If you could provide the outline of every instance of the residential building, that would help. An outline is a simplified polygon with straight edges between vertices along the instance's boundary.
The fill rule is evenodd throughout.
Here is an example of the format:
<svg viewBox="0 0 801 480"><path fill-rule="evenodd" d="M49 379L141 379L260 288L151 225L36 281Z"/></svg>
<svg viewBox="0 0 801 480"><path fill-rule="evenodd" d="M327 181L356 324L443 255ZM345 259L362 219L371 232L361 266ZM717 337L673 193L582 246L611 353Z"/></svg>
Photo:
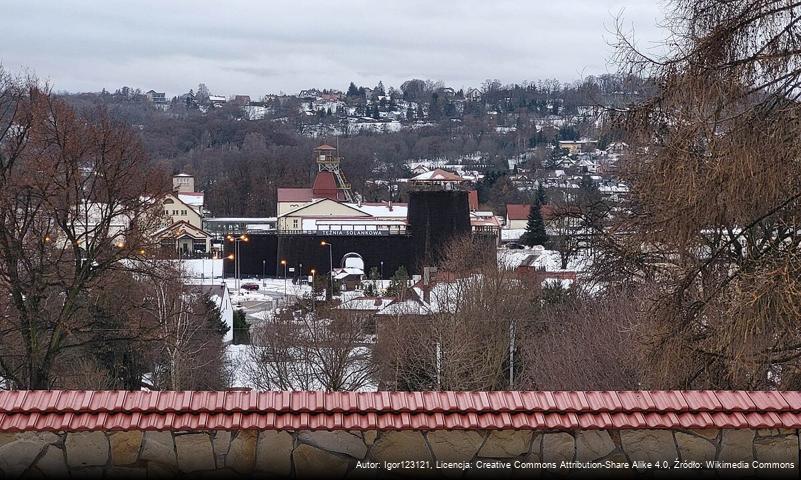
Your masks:
<svg viewBox="0 0 801 480"><path fill-rule="evenodd" d="M595 150L597 146L597 140L581 139L583 140L573 140L559 141L559 147L568 151L570 155L577 154L583 152L589 152Z"/></svg>
<svg viewBox="0 0 801 480"><path fill-rule="evenodd" d="M211 235L203 230L204 204L204 192L194 192L194 176L182 173L173 176L173 193L167 195L163 198L161 203L165 220L163 228L155 233L154 236L165 250L169 251L171 247L182 255L192 255L205 254L211 251Z"/></svg>
<svg viewBox="0 0 801 480"><path fill-rule="evenodd" d="M506 219L504 227L506 229L514 230L521 229L525 229L527 224L528 218L530 211L530 204L506 204Z"/></svg>
<svg viewBox="0 0 801 480"><path fill-rule="evenodd" d="M215 107L220 107L227 103L227 99L225 96L213 95L209 95L208 100L211 105Z"/></svg>

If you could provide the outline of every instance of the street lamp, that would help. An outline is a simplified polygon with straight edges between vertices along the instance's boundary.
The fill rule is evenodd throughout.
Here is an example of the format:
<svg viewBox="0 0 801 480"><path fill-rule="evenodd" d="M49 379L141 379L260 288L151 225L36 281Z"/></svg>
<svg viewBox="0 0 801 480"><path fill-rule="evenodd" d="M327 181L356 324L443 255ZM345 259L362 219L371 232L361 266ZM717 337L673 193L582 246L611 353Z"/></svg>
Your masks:
<svg viewBox="0 0 801 480"><path fill-rule="evenodd" d="M384 260L380 261L380 272L381 278L383 281L384 277L384 269L383 271Z"/></svg>
<svg viewBox="0 0 801 480"><path fill-rule="evenodd" d="M240 258L239 251L241 242L248 242L249 240L246 234L239 235L241 236L236 237L229 235L227 237L228 241L233 242L235 246L235 254L233 255L235 260L235 273L237 294L241 296L240 281Z"/></svg>
<svg viewBox="0 0 801 480"><path fill-rule="evenodd" d="M262 264L263 264L262 279L262 285L264 285L264 279L266 275L266 261L267 260L263 259Z"/></svg>
<svg viewBox="0 0 801 480"><path fill-rule="evenodd" d="M329 265L330 287L330 294L332 299L334 292L333 271L333 264L332 260L333 256L332 251L332 244L329 242L321 241L321 245L329 247Z"/></svg>
<svg viewBox="0 0 801 480"><path fill-rule="evenodd" d="M285 303L287 299L287 264L286 260L281 260L280 263L284 268L285 292L284 297Z"/></svg>
<svg viewBox="0 0 801 480"><path fill-rule="evenodd" d="M315 304L315 276L316 270L312 268L310 271L312 278L312 290L311 294L312 302L312 309L314 312Z"/></svg>

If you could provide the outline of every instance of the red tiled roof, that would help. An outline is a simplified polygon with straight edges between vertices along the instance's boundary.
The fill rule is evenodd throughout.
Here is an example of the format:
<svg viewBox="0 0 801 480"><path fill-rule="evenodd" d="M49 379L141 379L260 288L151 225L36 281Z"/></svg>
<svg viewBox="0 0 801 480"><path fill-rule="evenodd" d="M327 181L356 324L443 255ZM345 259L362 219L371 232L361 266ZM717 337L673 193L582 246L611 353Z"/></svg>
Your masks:
<svg viewBox="0 0 801 480"><path fill-rule="evenodd" d="M209 392L45 391L2 391L0 395L0 431L11 432L30 430L66 431L87 430L127 430L290 429L298 430L509 429L619 429L642 428L801 428L801 392L691 391L587 391L483 392L262 392L243 391Z"/></svg>
<svg viewBox="0 0 801 480"><path fill-rule="evenodd" d="M506 204L507 214L507 218L510 220L527 220L530 212L530 204ZM554 214L554 207L550 204L544 204L540 206L541 214L544 220L548 220L552 218Z"/></svg>
<svg viewBox="0 0 801 480"><path fill-rule="evenodd" d="M277 188L277 198L278 202L310 202L313 198L312 188Z"/></svg>
<svg viewBox="0 0 801 480"><path fill-rule="evenodd" d="M526 204L506 204L507 218L510 220L527 220L530 210L530 205Z"/></svg>
<svg viewBox="0 0 801 480"><path fill-rule="evenodd" d="M314 150L336 150L336 148L327 144L324 144L319 146Z"/></svg>

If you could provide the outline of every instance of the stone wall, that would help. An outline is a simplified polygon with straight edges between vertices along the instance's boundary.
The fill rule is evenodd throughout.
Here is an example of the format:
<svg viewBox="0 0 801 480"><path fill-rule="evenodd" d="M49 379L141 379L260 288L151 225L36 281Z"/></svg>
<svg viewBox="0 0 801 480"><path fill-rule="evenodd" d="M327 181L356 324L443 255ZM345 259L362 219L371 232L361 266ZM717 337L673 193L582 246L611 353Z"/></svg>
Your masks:
<svg viewBox="0 0 801 480"><path fill-rule="evenodd" d="M511 431L374 431L358 432L336 431L242 431L163 432L147 431L49 433L45 432L0 433L0 469L5 477L61 478L67 473L79 477L130 478L205 477L204 472L217 477L257 476L305 478L371 478L421 474L421 469L430 469L434 478L495 478L504 470L504 476L536 477L570 475L588 466L561 462L600 462L599 470L612 474L646 472L651 473L657 461L661 470L682 476L707 467L706 461L730 462L735 465L720 465L719 470L738 476L798 476L799 448L798 430L590 430L573 432ZM786 463L785 468L770 469L754 463Z"/></svg>

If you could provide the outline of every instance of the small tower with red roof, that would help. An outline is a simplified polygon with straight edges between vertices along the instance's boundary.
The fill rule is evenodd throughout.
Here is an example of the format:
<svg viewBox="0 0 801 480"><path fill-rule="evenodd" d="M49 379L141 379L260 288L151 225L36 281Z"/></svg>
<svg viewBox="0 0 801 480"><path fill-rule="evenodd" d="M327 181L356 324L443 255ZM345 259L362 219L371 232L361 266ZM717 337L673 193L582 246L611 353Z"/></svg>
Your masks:
<svg viewBox="0 0 801 480"><path fill-rule="evenodd" d="M347 202L353 202L353 197L351 186L347 181L340 167L342 159L338 154L337 148L326 144L323 144L314 149L315 160L318 166L318 173L314 183L313 189L319 192L319 196Z"/></svg>

